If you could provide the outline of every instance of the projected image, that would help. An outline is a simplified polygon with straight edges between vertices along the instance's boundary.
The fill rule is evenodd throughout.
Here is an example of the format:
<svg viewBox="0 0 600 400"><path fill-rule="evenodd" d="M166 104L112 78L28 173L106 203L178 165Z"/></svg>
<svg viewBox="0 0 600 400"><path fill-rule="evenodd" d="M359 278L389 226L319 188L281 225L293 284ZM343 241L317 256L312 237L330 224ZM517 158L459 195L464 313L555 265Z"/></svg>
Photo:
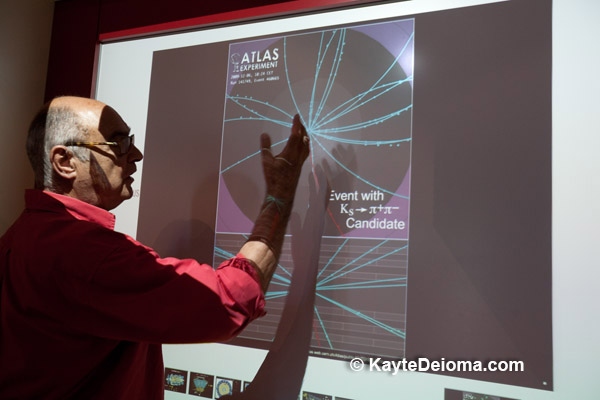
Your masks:
<svg viewBox="0 0 600 400"><path fill-rule="evenodd" d="M414 21L409 19L230 44L229 67L226 91L216 229L215 263L232 256L246 240L259 210L261 198L252 194L264 192L258 138L263 131L271 134L273 154L280 152L288 136L294 114L299 114L311 139L311 152L300 180L294 210L301 215L308 199L308 179L312 179L316 168L323 168L331 186L321 254L311 354L335 358L348 358L358 354L404 356L404 351L409 209ZM253 323L240 336L265 341L273 340L290 282L293 267L287 243L267 295L267 316Z"/></svg>
<svg viewBox="0 0 600 400"><path fill-rule="evenodd" d="M306 166L307 173L318 165L325 165L331 187L331 200L325 232L326 236L408 239L408 223L412 106L413 20L390 22L231 44L223 132L217 225L216 232L249 233L263 199L256 196L249 200L248 193L262 193L264 186L260 172L259 134L266 131L271 135L274 153L280 152L288 136L293 114L299 114L311 139L311 155ZM307 179L301 179L296 201L301 204L307 201Z"/></svg>
<svg viewBox="0 0 600 400"><path fill-rule="evenodd" d="M405 351L407 261L408 245L404 241L367 239L345 239L326 237L322 239L317 281L310 355L339 359L349 359L359 355L375 355L392 357L403 356ZM289 242L285 242L278 268L266 294L267 304L267 315L252 322L238 337L269 342L273 341L285 304L285 300L294 270ZM218 234L217 239L216 259L231 258L246 240L245 235Z"/></svg>

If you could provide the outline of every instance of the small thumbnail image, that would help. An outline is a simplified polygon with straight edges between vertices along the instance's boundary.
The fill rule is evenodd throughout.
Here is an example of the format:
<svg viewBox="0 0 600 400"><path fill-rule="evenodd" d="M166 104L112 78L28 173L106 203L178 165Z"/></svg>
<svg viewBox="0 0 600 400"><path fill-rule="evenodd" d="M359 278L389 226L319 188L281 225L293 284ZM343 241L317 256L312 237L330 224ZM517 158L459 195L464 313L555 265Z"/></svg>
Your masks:
<svg viewBox="0 0 600 400"><path fill-rule="evenodd" d="M243 386L243 389L241 390L245 391L251 383L251 381L244 381L243 384L242 388Z"/></svg>
<svg viewBox="0 0 600 400"><path fill-rule="evenodd" d="M185 393L186 389L187 378L188 372L171 368L165 368L165 372L164 376L165 382L165 390L173 391L174 392Z"/></svg>
<svg viewBox="0 0 600 400"><path fill-rule="evenodd" d="M190 372L190 380L189 389L188 393L200 397L208 398L213 399L214 380L214 376L195 372Z"/></svg>
<svg viewBox="0 0 600 400"><path fill-rule="evenodd" d="M501 400L500 397L488 395L469 392L463 392L463 400Z"/></svg>
<svg viewBox="0 0 600 400"><path fill-rule="evenodd" d="M486 394L477 393L468 391L457 390L445 388L445 393L444 400L519 400L517 399L505 398L505 397Z"/></svg>
<svg viewBox="0 0 600 400"><path fill-rule="evenodd" d="M303 391L302 396L302 400L333 400L331 396L327 395L309 392Z"/></svg>
<svg viewBox="0 0 600 400"><path fill-rule="evenodd" d="M218 399L223 396L242 392L241 391L241 380L231 379L229 378L217 377L215 383L215 394L213 398Z"/></svg>

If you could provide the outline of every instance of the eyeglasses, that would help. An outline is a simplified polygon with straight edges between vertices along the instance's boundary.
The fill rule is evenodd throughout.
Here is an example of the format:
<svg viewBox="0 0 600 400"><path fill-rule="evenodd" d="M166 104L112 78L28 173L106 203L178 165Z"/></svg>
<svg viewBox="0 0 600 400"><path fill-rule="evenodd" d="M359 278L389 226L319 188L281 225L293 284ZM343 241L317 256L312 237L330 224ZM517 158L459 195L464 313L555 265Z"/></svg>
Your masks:
<svg viewBox="0 0 600 400"><path fill-rule="evenodd" d="M118 155L123 155L127 153L130 149L133 144L134 146L134 135L129 135L131 136L126 136L120 137L114 141L108 142L68 142L64 145L69 146L93 146L104 145L115 146L118 150Z"/></svg>

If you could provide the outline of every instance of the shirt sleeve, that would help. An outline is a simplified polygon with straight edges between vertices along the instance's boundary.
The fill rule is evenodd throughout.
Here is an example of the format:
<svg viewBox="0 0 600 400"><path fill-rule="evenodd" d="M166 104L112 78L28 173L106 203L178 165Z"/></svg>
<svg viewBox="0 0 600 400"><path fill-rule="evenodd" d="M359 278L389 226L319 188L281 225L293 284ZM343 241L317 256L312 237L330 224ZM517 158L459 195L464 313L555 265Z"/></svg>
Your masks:
<svg viewBox="0 0 600 400"><path fill-rule="evenodd" d="M112 339L161 343L192 343L222 341L229 339L236 335L252 320L265 314L264 309L265 302L257 273L247 260L240 255L225 261L215 270L210 266L192 259L160 258L156 252L128 237L124 237L113 250L96 261L91 275L78 291L83 300L74 312L73 321L77 328L85 332Z"/></svg>

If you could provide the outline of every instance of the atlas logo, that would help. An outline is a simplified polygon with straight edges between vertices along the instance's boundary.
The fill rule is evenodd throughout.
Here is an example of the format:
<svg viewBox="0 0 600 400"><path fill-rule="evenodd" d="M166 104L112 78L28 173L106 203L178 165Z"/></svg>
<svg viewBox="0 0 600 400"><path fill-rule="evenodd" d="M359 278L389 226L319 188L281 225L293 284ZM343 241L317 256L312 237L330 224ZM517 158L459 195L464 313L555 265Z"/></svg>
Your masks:
<svg viewBox="0 0 600 400"><path fill-rule="evenodd" d="M279 48L275 48L270 50L269 49L262 51L257 51L245 52L241 59L241 64L246 64L263 62L268 61L277 61L279 57Z"/></svg>

